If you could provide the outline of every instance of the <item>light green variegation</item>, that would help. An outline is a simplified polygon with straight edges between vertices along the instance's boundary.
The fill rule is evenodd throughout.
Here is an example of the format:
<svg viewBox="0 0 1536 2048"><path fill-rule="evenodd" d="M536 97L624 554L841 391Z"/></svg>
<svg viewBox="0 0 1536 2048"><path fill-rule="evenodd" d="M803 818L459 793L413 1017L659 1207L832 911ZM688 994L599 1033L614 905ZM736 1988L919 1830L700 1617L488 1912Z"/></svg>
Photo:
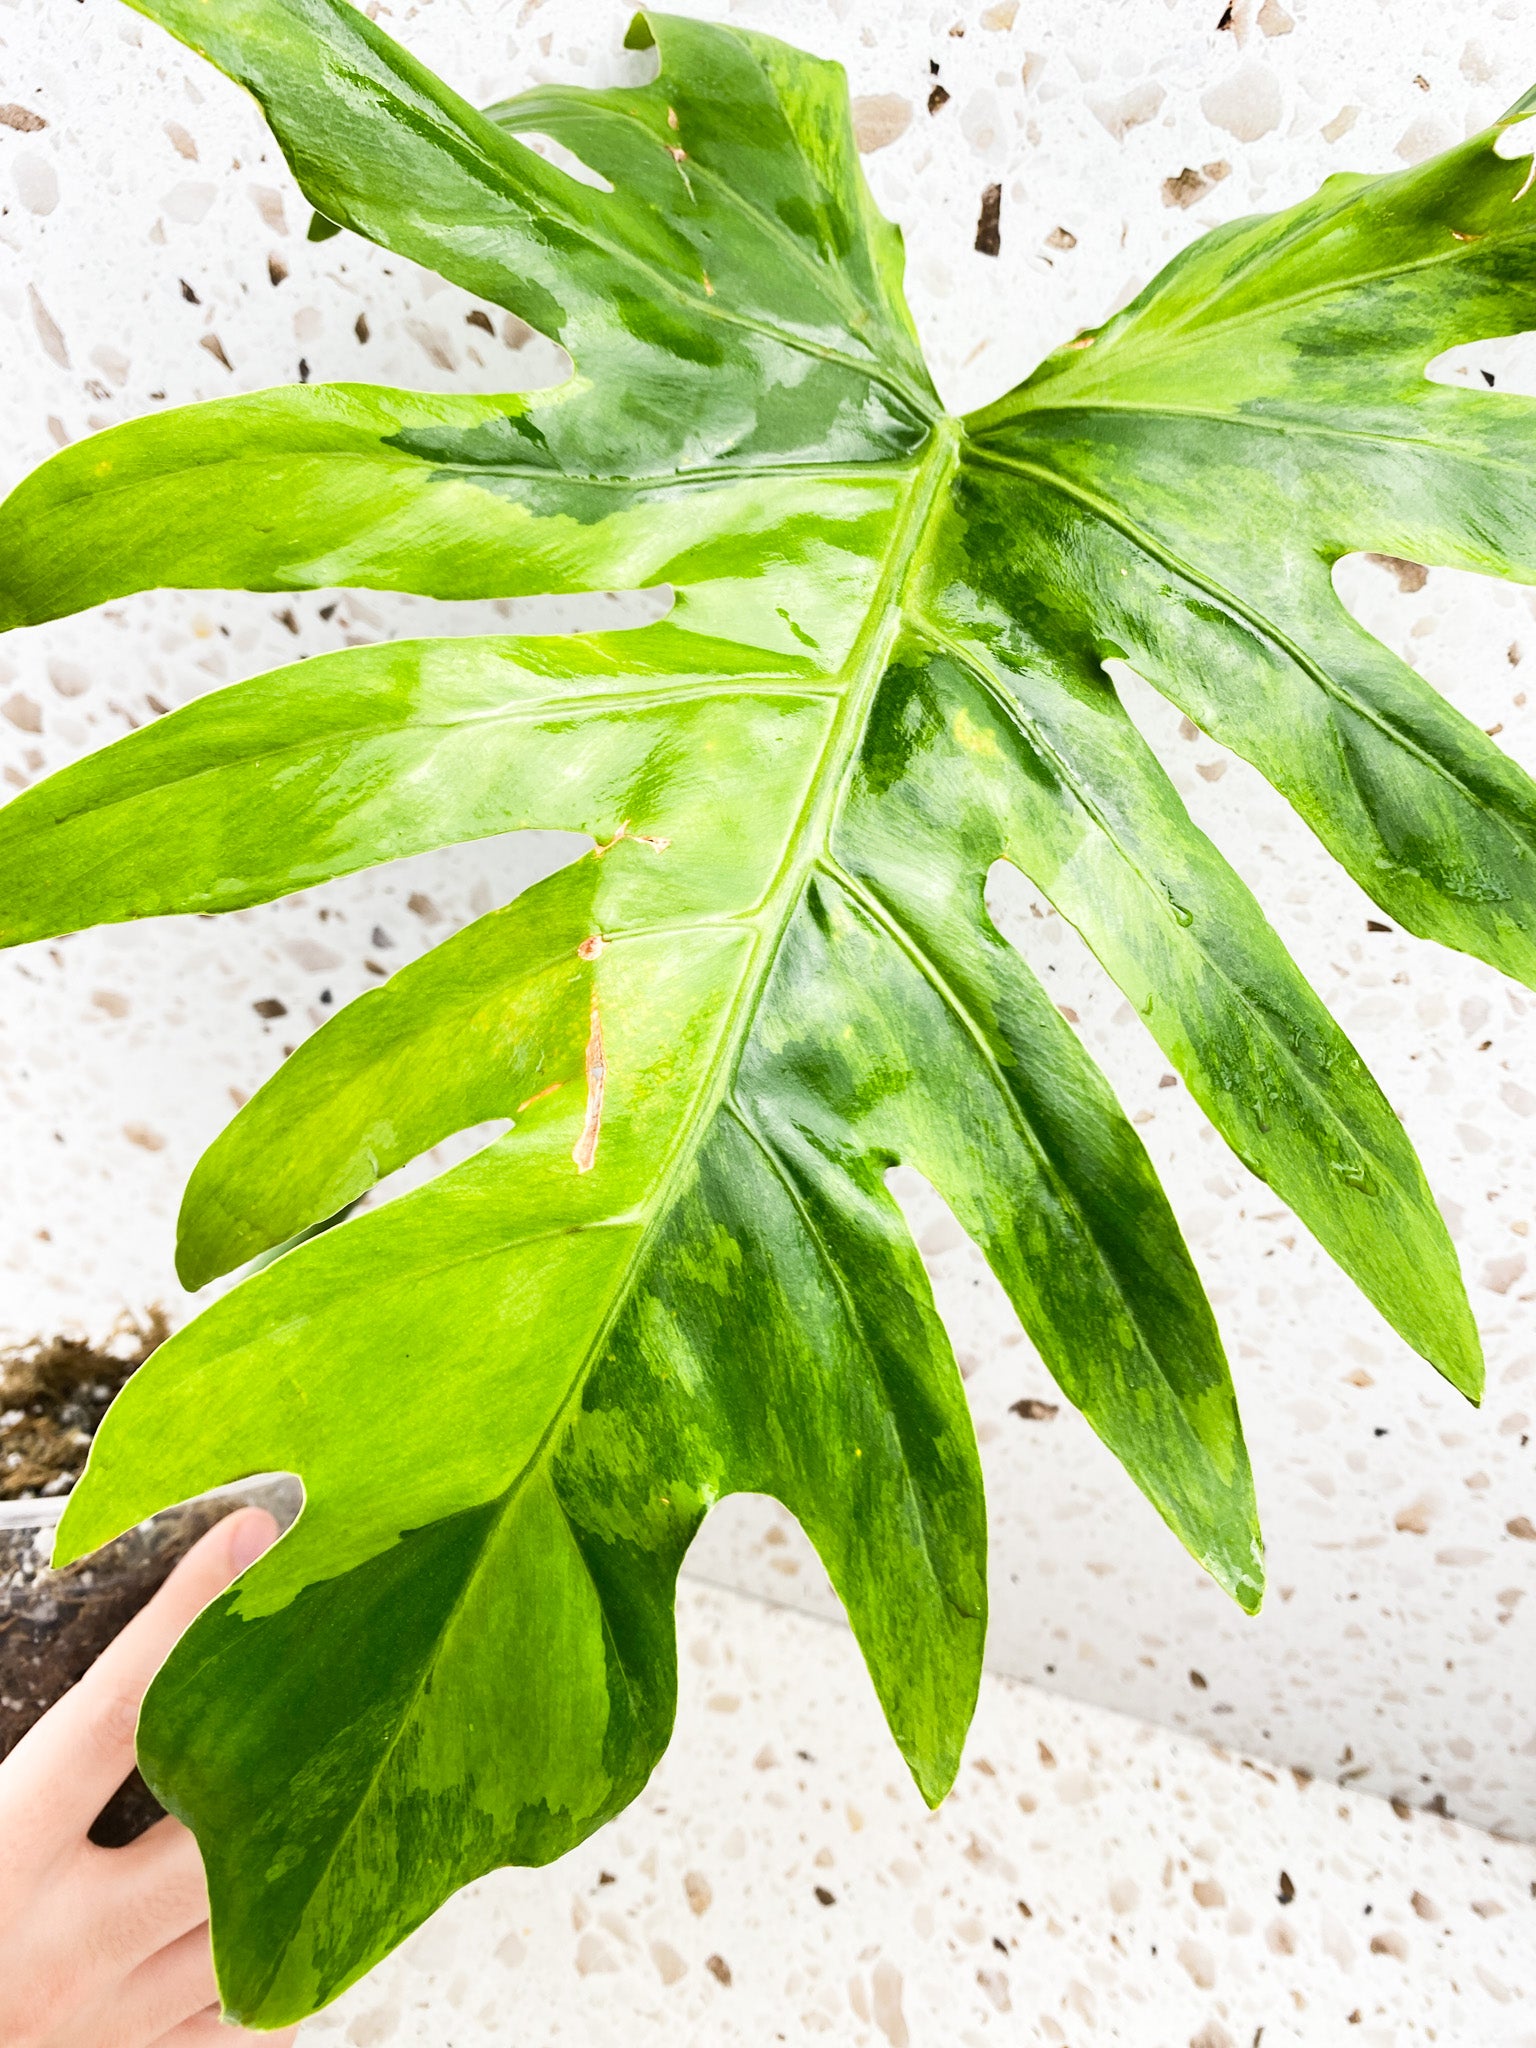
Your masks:
<svg viewBox="0 0 1536 2048"><path fill-rule="evenodd" d="M1406 1136L1370 1076L1129 722L1103 664L1119 655L1273 780L1373 897L1401 922L1536 984L1536 789L1485 737L1348 619L1330 565L1361 547L1536 580L1536 406L1429 384L1424 366L1447 345L1536 318L1536 197L1488 133L1413 171L1331 180L1313 201L1202 239L1125 311L967 421L943 416L901 295L901 246L859 176L841 71L755 34L655 16L630 34L660 54L653 84L605 93L546 87L479 114L342 0L142 0L142 8L257 94L317 215L434 267L564 344L573 374L536 394L428 397L349 385L272 391L117 427L47 462L0 509L0 624L30 624L156 584L284 590L351 583L463 598L670 584L665 621L615 636L437 640L353 649L221 691L57 775L0 811L0 933L13 944L125 917L232 910L408 853L528 826L590 833L593 851L340 1012L240 1113L195 1170L180 1222L179 1269L193 1288L300 1236L455 1130L506 1117L511 1130L461 1167L270 1262L164 1346L113 1407L59 1537L72 1558L166 1503L260 1468L303 1476L301 1521L187 1636L150 1693L139 1740L146 1775L204 1847L221 1988L232 2015L268 2027L313 2011L478 1872L556 1857L632 1799L667 1742L675 1694L674 1576L704 1513L734 1489L775 1494L802 1520L845 1602L897 1741L929 1801L950 1784L978 1684L985 1618L985 1521L974 1442L954 1362L884 1175L903 1160L931 1179L985 1253L1053 1374L1191 1551L1250 1609L1262 1585L1252 1486L1225 1360L1198 1278L1139 1141L1072 1032L985 913L983 879L1008 859L1080 929L1222 1132L1414 1346L1475 1399L1481 1358L1453 1253ZM560 140L613 189L568 178L517 137Z"/></svg>

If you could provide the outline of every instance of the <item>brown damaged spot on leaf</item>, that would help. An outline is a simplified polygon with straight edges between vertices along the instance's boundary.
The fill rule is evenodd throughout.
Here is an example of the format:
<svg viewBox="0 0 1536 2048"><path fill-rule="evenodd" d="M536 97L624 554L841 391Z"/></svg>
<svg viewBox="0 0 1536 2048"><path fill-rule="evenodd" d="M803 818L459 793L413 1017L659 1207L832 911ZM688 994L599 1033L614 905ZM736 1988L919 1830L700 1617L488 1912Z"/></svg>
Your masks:
<svg viewBox="0 0 1536 2048"><path fill-rule="evenodd" d="M602 952L605 943L600 934L594 934L581 942L577 949L578 957L585 961L595 960Z"/></svg>
<svg viewBox="0 0 1536 2048"><path fill-rule="evenodd" d="M611 839L594 846L594 856L600 858L623 841L630 840L649 847L658 852L666 851L672 843L669 837L634 833L627 819L621 822Z"/></svg>
<svg viewBox="0 0 1536 2048"><path fill-rule="evenodd" d="M579 1173L589 1171L594 1164L601 1130L606 1074L603 1037L599 1005L594 997L591 1008L590 1030L585 1059L587 1102L583 1127L571 1154ZM586 942L580 950L586 958L586 945L593 944L601 948L601 939Z"/></svg>
<svg viewBox="0 0 1536 2048"><path fill-rule="evenodd" d="M520 1115L535 1104L553 1094L565 1085L563 1081L555 1081L516 1105L515 1115Z"/></svg>

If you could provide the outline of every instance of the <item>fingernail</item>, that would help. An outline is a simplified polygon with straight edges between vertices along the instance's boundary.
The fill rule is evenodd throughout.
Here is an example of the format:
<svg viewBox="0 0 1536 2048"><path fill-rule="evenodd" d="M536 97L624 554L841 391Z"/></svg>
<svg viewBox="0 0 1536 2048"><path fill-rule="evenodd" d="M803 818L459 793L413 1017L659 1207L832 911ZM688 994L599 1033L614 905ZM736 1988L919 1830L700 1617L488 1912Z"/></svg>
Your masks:
<svg viewBox="0 0 1536 2048"><path fill-rule="evenodd" d="M250 1509L242 1511L234 1517L230 1537L229 1556L234 1571L238 1574L255 1562L274 1542L279 1532L275 1519L266 1509Z"/></svg>

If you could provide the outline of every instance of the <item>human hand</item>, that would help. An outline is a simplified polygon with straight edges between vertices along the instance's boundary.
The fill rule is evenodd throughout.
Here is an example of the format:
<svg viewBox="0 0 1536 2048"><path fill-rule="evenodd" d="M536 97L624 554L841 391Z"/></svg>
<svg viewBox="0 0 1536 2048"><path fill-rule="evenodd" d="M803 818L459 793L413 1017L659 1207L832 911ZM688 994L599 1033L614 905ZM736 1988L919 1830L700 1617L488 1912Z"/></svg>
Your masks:
<svg viewBox="0 0 1536 2048"><path fill-rule="evenodd" d="M7 2048L185 2048L260 2041L281 2048L294 2034L256 2034L222 2025L211 1957L205 1876L194 1836L178 1821L167 1817L126 1847L105 1849L87 1839L94 1818L132 1769L138 1708L155 1672L194 1617L276 1539L277 1523L265 1510L251 1508L229 1515L197 1543L154 1596L75 1686L41 1717L0 1765L0 2042Z"/></svg>

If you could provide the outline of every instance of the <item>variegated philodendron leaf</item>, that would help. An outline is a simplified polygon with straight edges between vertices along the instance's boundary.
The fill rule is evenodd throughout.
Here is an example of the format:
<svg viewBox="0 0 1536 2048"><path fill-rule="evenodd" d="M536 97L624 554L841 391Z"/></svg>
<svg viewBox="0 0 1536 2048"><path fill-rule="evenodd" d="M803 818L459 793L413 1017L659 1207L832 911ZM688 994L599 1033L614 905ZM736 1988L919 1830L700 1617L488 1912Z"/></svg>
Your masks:
<svg viewBox="0 0 1536 2048"><path fill-rule="evenodd" d="M777 1496L808 1530L847 1608L896 1739L930 1802L950 1784L978 1685L985 1612L983 1492L960 1378L885 1175L900 1160L928 1176L982 1249L1053 1375L1194 1555L1250 1610L1262 1587L1255 1503L1226 1362L1194 1268L1138 1138L1068 1025L986 915L984 877L1009 860L1079 929L1237 1154L1279 1193L1408 1342L1475 1399L1480 1352L1450 1242L1393 1110L1128 720L1103 663L1119 655L1272 781L1393 919L1536 984L1536 789L1493 744L1348 618L1330 565L1357 548L1536 580L1536 406L1425 380L1447 345L1536 320L1536 194L1488 132L1411 171L1331 178L1314 200L1206 235L1115 318L965 421L943 415L901 294L901 243L861 181L841 71L759 35L655 16L630 33L660 56L652 84L598 92L547 86L479 113L342 0L140 0L147 12L256 94L317 214L440 271L565 345L573 374L534 394L425 396L354 385L275 390L116 427L48 461L0 509L0 625L29 624L150 586L396 588L453 598L671 585L665 621L612 636L433 640L354 648L222 690L54 776L0 812L0 932L12 944L135 916L234 910L404 854L528 826L590 833L593 851L341 1011L244 1108L195 1170L181 1220L179 1268L191 1288L297 1236L451 1133L499 1117L512 1129L460 1167L268 1264L165 1345L112 1408L59 1538L74 1558L163 1504L257 1469L303 1476L298 1526L191 1629L149 1695L139 1741L150 1783L197 1831L209 1870L220 1986L232 2014L271 2027L327 2001L471 1876L559 1855L634 1798L667 1742L675 1696L674 1578L709 1505L743 1488ZM611 189L569 177L518 139L534 131L563 143Z"/></svg>

